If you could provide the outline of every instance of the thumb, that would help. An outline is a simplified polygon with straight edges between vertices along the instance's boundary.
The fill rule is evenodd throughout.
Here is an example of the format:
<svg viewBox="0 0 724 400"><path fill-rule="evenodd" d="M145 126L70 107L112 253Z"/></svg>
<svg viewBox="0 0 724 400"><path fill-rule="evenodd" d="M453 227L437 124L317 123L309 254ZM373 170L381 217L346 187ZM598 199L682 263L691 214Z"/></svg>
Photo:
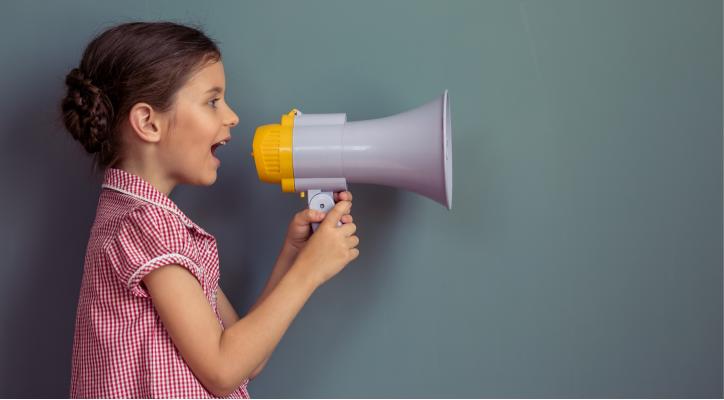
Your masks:
<svg viewBox="0 0 724 400"><path fill-rule="evenodd" d="M346 214L349 210L351 206L351 201L341 201L335 204L333 209L328 212L327 215L322 223L325 224L332 224L336 227L337 222L341 220L342 216Z"/></svg>
<svg viewBox="0 0 724 400"><path fill-rule="evenodd" d="M323 217L326 215L322 212L317 210L311 209L307 209L305 212L301 213L300 212L302 221L300 221L304 224L308 224L310 222L315 222L320 221L325 218Z"/></svg>

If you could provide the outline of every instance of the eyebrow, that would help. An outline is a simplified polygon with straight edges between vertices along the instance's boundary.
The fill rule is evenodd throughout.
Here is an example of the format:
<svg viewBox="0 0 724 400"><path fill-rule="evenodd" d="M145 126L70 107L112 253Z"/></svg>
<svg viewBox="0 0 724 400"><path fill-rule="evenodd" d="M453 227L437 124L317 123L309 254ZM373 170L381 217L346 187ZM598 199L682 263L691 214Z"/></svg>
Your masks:
<svg viewBox="0 0 724 400"><path fill-rule="evenodd" d="M221 87L215 86L205 92L205 94L208 93L215 92L219 93L223 92L223 89Z"/></svg>

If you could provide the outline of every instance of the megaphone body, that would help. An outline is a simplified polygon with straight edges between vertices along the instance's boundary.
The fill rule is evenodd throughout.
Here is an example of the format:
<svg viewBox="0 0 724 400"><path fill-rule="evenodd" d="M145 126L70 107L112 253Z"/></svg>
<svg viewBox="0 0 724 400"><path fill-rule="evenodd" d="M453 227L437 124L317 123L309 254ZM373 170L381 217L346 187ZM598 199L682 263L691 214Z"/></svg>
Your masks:
<svg viewBox="0 0 724 400"><path fill-rule="evenodd" d="M348 190L348 183L378 184L408 190L429 198L450 209L452 205L452 130L448 90L431 102L412 110L384 118L352 122L348 122L345 114L304 114L295 109L282 116L280 124L261 125L257 128L253 140L253 155L260 181L280 184L283 192L305 192L310 208L325 211L334 206L333 192Z"/></svg>

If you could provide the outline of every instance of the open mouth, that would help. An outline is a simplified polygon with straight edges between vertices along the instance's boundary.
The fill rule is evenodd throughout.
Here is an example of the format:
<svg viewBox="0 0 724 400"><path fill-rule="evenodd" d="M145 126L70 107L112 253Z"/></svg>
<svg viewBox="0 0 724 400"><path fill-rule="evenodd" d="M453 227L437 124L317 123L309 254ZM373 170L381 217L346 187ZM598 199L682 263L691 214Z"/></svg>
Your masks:
<svg viewBox="0 0 724 400"><path fill-rule="evenodd" d="M213 155L215 155L215 151L220 147L225 145L226 144L230 141L230 138L226 138L226 139L220 141L211 146L211 151Z"/></svg>

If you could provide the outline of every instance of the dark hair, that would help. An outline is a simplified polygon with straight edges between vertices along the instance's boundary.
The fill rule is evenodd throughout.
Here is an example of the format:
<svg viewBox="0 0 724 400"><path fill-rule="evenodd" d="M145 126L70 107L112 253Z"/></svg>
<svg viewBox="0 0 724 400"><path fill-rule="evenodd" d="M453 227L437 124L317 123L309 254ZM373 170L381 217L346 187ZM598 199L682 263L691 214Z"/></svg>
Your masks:
<svg viewBox="0 0 724 400"><path fill-rule="evenodd" d="M209 38L199 29L170 22L132 22L115 26L101 33L90 42L84 52L79 66L71 70L66 77L67 94L61 103L64 124L73 137L81 143L87 152L95 155L94 165L102 169L115 164L120 158L119 124L125 119L133 105L139 102L146 102L159 112L168 111L174 104L176 93L198 69L207 63L221 60L221 53L215 42Z"/></svg>

